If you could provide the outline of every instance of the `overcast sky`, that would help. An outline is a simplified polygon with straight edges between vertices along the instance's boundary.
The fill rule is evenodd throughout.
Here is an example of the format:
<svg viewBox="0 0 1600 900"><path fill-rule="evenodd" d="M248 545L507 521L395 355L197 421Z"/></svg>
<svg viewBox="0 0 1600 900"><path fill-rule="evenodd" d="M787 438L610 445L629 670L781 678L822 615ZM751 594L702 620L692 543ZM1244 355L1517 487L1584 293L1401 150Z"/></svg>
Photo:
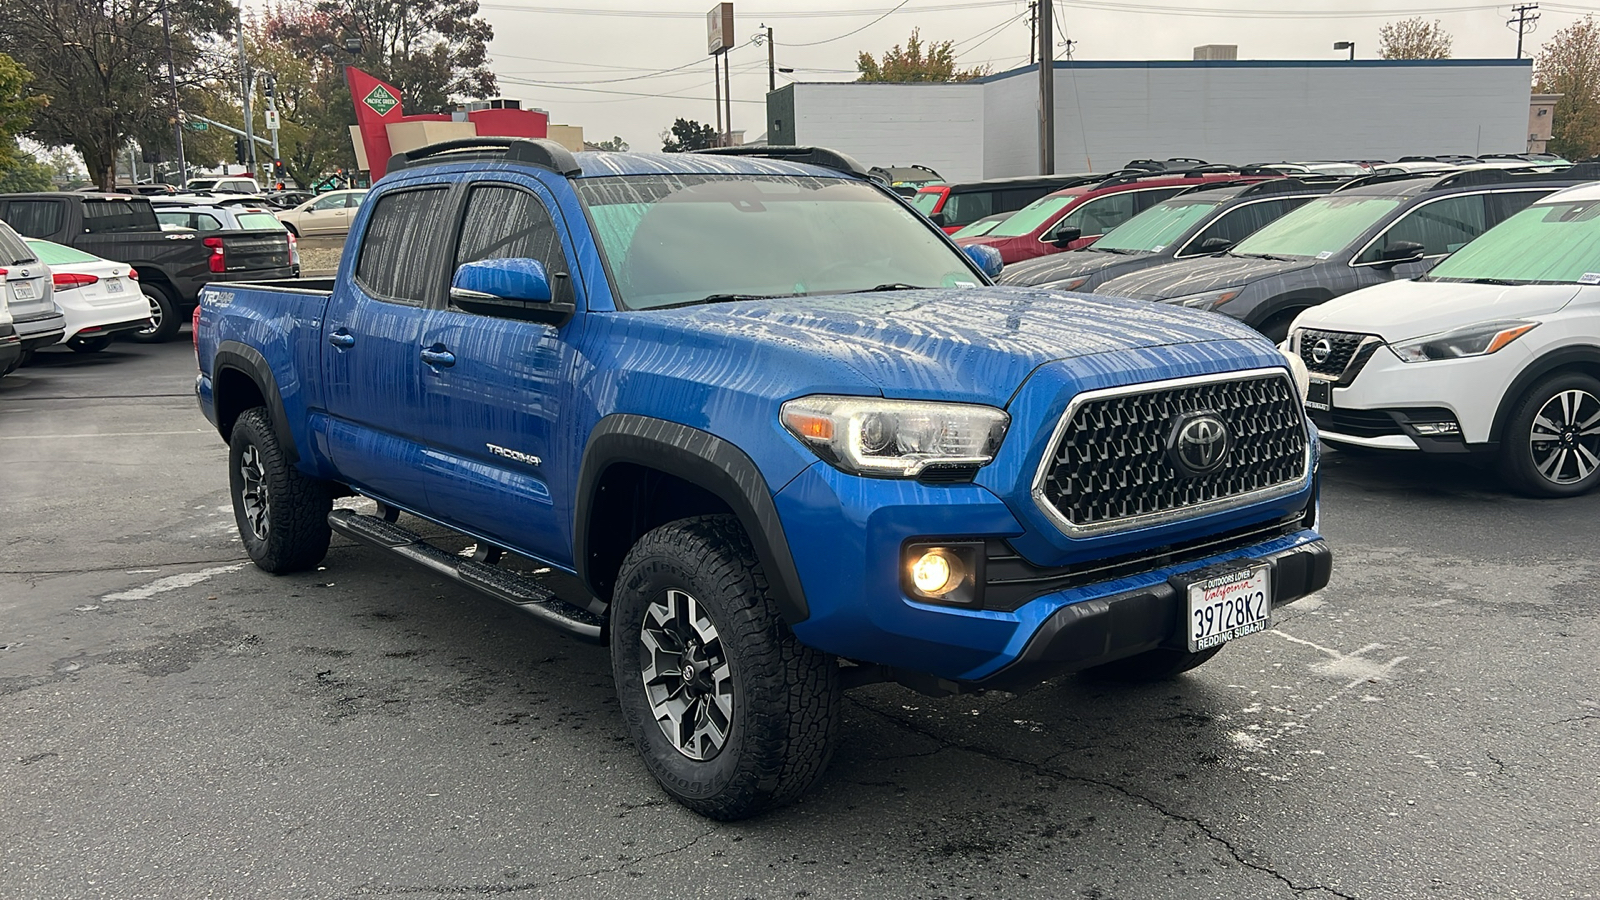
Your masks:
<svg viewBox="0 0 1600 900"><path fill-rule="evenodd" d="M552 122L581 125L590 141L619 135L637 150L659 150L658 134L679 116L714 123L712 61L706 54L706 14L713 0L550 0L549 5L518 0L483 0L480 13L495 26L490 58L504 94L550 112ZM1455 0L1056 0L1058 20L1074 43L1073 57L1084 60L1190 59L1195 44L1237 43L1241 59L1339 59L1347 54L1330 46L1336 40L1355 40L1358 58L1375 58L1381 24L1410 16L1438 19L1453 36L1456 58L1511 58L1515 52L1517 34L1506 26L1511 7ZM778 66L797 70L777 81L853 81L858 51L877 53L903 41L916 26L925 40L954 40L961 66L990 65L997 73L1028 62L1029 26L1026 0L905 0L849 0L735 0L737 48L732 51L734 126L752 137L765 131L766 48L747 43L762 24L773 27ZM1539 42L1600 5L1545 2L1525 46L1531 56Z"/></svg>

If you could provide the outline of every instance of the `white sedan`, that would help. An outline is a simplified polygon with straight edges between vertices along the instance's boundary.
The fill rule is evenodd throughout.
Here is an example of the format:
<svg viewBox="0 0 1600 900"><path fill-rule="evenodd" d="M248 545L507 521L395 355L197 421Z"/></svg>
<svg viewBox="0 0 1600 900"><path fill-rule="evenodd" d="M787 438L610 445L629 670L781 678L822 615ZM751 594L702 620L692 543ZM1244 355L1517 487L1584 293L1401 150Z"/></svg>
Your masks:
<svg viewBox="0 0 1600 900"><path fill-rule="evenodd" d="M130 265L105 259L49 241L27 238L27 243L42 263L51 268L55 302L65 315L65 331L61 342L77 352L96 352L107 348L117 333L136 331L150 324L150 307L137 282L137 274Z"/></svg>
<svg viewBox="0 0 1600 900"><path fill-rule="evenodd" d="M1292 326L1289 349L1304 360L1313 378L1307 401L1323 441L1335 447L1491 455L1509 484L1534 496L1574 496L1600 486L1600 182L1549 194L1455 252L1423 276L1356 291L1301 313Z"/></svg>

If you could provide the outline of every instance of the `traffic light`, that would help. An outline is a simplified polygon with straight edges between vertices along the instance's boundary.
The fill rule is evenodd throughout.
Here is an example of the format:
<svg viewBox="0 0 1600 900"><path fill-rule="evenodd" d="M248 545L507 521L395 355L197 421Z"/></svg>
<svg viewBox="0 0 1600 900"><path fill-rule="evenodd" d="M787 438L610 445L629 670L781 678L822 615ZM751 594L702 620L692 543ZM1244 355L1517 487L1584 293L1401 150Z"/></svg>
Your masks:
<svg viewBox="0 0 1600 900"><path fill-rule="evenodd" d="M285 187L286 171L283 162L278 159L274 159L272 163L272 168L273 180L277 188L281 190Z"/></svg>
<svg viewBox="0 0 1600 900"><path fill-rule="evenodd" d="M248 158L246 139L242 137L235 137L235 149L236 159L238 163L243 164L247 162Z"/></svg>

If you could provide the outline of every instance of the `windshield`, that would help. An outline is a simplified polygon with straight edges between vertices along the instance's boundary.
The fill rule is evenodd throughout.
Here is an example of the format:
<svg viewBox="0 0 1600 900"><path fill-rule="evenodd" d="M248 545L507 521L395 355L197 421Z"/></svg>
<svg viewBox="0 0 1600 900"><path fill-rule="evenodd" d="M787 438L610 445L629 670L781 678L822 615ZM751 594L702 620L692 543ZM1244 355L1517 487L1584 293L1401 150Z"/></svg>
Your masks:
<svg viewBox="0 0 1600 900"><path fill-rule="evenodd" d="M1197 198L1188 200L1169 200L1156 205L1110 231L1091 245L1095 249L1140 252L1159 252L1217 207L1218 200Z"/></svg>
<svg viewBox="0 0 1600 900"><path fill-rule="evenodd" d="M914 207L926 215L932 214L945 194L938 191L919 191L911 201Z"/></svg>
<svg viewBox="0 0 1600 900"><path fill-rule="evenodd" d="M1012 215L988 233L994 237L1016 237L1030 234L1070 204L1080 199L1081 195L1069 195L1067 196L1047 196L1035 201Z"/></svg>
<svg viewBox="0 0 1600 900"><path fill-rule="evenodd" d="M1260 255L1311 257L1325 259L1354 243L1374 224L1403 203L1400 198L1372 196L1331 196L1316 199L1270 223L1242 241L1230 251L1235 255Z"/></svg>
<svg viewBox="0 0 1600 900"><path fill-rule="evenodd" d="M208 190L217 183L217 179L192 179L185 185L190 190L201 191Z"/></svg>
<svg viewBox="0 0 1600 900"><path fill-rule="evenodd" d="M998 216L983 219L963 227L952 234L952 239L982 236L989 233L1004 220L1006 216Z"/></svg>
<svg viewBox="0 0 1600 900"><path fill-rule="evenodd" d="M871 290L883 286L950 287L979 284L981 277L925 222L870 184L837 178L754 175L656 175L580 179L575 182L606 258L621 305L634 310L749 296L790 296Z"/></svg>
<svg viewBox="0 0 1600 900"><path fill-rule="evenodd" d="M1527 207L1440 262L1428 275L1426 280L1459 281L1491 280L1518 283L1600 283L1600 201L1575 201Z"/></svg>
<svg viewBox="0 0 1600 900"><path fill-rule="evenodd" d="M51 266L101 262L100 258L78 250L48 241L26 238L27 244L37 256L38 261Z"/></svg>

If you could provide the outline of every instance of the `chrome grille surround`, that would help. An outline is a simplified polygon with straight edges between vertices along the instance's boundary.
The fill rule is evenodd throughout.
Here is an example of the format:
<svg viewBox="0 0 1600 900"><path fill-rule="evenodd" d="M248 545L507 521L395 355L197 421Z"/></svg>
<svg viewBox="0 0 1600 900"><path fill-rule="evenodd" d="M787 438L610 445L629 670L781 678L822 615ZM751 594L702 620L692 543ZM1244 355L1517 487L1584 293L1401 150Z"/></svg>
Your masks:
<svg viewBox="0 0 1600 900"><path fill-rule="evenodd" d="M1073 398L1058 421L1038 465L1030 490L1037 508L1066 536L1079 538L1160 525L1276 499L1307 489L1311 481L1312 448L1307 418L1298 390L1286 369L1273 367L1121 386L1084 392ZM1056 471L1073 461L1062 458L1077 416L1093 404L1128 400L1167 404L1159 416L1130 424L1141 431L1116 435L1119 453L1104 452L1089 464L1111 462L1122 482L1133 481L1133 487L1173 492L1175 503L1139 502L1140 512L1097 517L1080 523L1058 504L1063 494ZM1264 396L1264 414L1240 421L1242 407L1236 404L1228 410L1216 410L1234 431L1242 424L1256 426L1242 435L1248 446L1230 449L1228 464L1212 475L1184 479L1166 457L1166 430L1174 417L1184 412L1210 408L1219 395L1253 390ZM1264 462L1283 474L1232 492L1218 482L1250 476L1244 467L1261 465L1263 452L1271 457ZM1105 476L1112 472L1091 472L1088 477ZM1113 490L1126 490L1126 482Z"/></svg>

